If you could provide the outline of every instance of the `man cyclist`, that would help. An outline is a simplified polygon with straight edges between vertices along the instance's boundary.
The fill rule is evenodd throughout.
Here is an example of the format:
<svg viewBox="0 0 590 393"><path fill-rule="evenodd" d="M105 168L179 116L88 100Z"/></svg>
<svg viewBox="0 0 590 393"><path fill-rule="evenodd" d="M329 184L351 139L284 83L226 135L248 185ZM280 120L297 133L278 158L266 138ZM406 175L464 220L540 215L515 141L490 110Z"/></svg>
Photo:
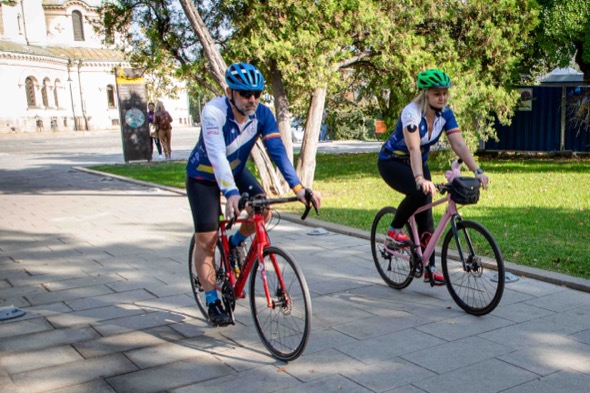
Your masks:
<svg viewBox="0 0 590 393"><path fill-rule="evenodd" d="M277 167L299 200L305 203L305 191L285 150L274 115L266 105L259 105L260 96L265 87L265 80L259 69L249 63L237 63L229 66L225 73L225 80L228 86L225 97L218 97L208 102L203 109L201 135L189 158L186 168L186 188L195 226L195 244L193 258L200 282L204 290L211 323L218 326L224 326L231 323L230 315L224 310L215 288L215 273L213 259L216 245L219 217L221 213L220 193L226 198L225 217L230 218L240 214L239 203L241 193L247 192L251 196L265 193L262 187L246 166L246 162L257 139L261 137L269 156ZM230 239L230 246L235 254L235 248L254 232L253 225L243 225ZM311 196L318 209L321 204L321 197L317 193Z"/></svg>
<svg viewBox="0 0 590 393"><path fill-rule="evenodd" d="M478 166L463 138L453 112L447 105L451 80L447 74L437 69L430 69L417 74L417 86L420 92L416 98L404 108L393 132L381 149L378 160L378 168L381 176L388 185L405 196L399 205L388 232L388 241L395 246L401 247L410 244L410 238L401 230L412 214L420 207L432 202L432 197L436 192L436 188L431 179L431 175L427 160L431 146L435 144L444 132L452 149L481 182L484 188L487 188L488 178ZM434 223L431 208L415 216L420 238L425 240L434 230ZM444 276L434 268L435 257L434 252L424 275L424 281L428 281L432 273L435 285L445 285Z"/></svg>

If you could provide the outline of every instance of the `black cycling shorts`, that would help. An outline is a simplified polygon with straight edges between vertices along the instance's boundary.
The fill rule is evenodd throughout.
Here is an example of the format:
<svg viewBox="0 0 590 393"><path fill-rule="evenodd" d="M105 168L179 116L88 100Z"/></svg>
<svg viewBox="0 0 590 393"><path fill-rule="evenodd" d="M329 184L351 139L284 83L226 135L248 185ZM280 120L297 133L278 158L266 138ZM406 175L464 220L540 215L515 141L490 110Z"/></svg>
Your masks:
<svg viewBox="0 0 590 393"><path fill-rule="evenodd" d="M186 177L186 189L192 213L195 232L212 232L218 229L220 217L223 213L221 207L221 193L217 183L212 181L202 180ZM234 178L240 194L247 193L252 196L262 194L264 194L264 190L258 181L246 167L239 176Z"/></svg>

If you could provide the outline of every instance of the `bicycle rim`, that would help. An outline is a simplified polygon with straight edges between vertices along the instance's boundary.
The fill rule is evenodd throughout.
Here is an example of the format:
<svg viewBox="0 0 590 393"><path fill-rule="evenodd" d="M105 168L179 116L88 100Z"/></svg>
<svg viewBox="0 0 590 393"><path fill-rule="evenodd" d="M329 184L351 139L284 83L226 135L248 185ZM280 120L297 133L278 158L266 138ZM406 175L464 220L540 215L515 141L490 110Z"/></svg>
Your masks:
<svg viewBox="0 0 590 393"><path fill-rule="evenodd" d="M264 251L264 271L258 260L255 261L250 278L250 303L252 316L258 333L264 345L275 358L284 361L294 360L301 355L307 344L311 328L311 318L312 312L310 294L303 274L290 255L285 251L275 247L267 247ZM272 306L267 305L263 277L266 277L271 299ZM281 287L281 278L284 284L284 288Z"/></svg>
<svg viewBox="0 0 590 393"><path fill-rule="evenodd" d="M374 219L371 230L371 249L374 262L377 270L382 279L391 287L398 289L402 289L408 286L413 280L415 269L411 260L411 253L409 247L395 250L404 254L405 258L400 257L392 254L390 249L386 247L385 242L387 232L396 213L396 209L392 207L385 207L378 212ZM405 226L406 233L411 233L409 224Z"/></svg>
<svg viewBox="0 0 590 393"><path fill-rule="evenodd" d="M209 320L208 312L208 308L206 304L205 292L204 291L199 280L195 265L193 262L193 252L195 245L194 234L190 243L188 257L188 264L190 281L193 295L200 310L203 316L207 320ZM217 282L217 287L221 287L223 278L222 259L222 247L219 241L215 250L214 259L214 265L216 270Z"/></svg>
<svg viewBox="0 0 590 393"><path fill-rule="evenodd" d="M479 316L484 315L494 310L499 303L503 294L505 281L505 272L504 263L498 245L487 229L477 222L465 220L457 222L457 239L455 237L452 229L446 234L441 251L441 263L448 290L454 301L465 311L470 314Z"/></svg>

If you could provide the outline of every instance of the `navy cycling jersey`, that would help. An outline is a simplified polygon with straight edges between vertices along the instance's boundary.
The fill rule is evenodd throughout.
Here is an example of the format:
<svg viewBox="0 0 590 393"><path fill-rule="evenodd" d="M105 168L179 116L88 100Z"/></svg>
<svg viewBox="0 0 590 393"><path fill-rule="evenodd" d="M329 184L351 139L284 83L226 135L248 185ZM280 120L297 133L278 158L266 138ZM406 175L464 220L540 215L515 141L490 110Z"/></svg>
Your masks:
<svg viewBox="0 0 590 393"><path fill-rule="evenodd" d="M409 151L403 135L403 128L412 125L416 126L420 135L420 143L423 162L426 162L431 146L437 143L443 132L449 135L460 131L453 111L448 107L444 107L443 110L436 115L430 137L428 135L428 129L426 117L421 112L420 108L413 101L404 108L400 117L398 120L394 131L388 139L383 145L379 155L379 159L388 159L393 155L399 157L409 157Z"/></svg>
<svg viewBox="0 0 590 393"><path fill-rule="evenodd" d="M268 153L273 162L278 168L291 188L300 185L300 181L286 153L275 118L269 108L259 103L254 115L250 116L243 124L237 124L227 97L218 97L207 103L202 111L202 127L200 137L189 158L186 168L187 176L192 178L211 181L216 181L225 198L240 194L233 178L243 171L251 151L258 137L261 137Z"/></svg>

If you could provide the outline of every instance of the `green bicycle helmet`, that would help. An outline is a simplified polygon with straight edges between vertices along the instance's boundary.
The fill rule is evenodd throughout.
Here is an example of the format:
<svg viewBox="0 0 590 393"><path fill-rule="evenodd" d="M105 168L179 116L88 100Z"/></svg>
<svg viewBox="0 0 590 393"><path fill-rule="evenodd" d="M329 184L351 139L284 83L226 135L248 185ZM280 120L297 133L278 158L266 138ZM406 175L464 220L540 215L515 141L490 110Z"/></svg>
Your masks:
<svg viewBox="0 0 590 393"><path fill-rule="evenodd" d="M430 69L422 72L418 74L417 79L417 85L418 89L441 88L448 88L452 86L450 78L446 73L437 69Z"/></svg>

